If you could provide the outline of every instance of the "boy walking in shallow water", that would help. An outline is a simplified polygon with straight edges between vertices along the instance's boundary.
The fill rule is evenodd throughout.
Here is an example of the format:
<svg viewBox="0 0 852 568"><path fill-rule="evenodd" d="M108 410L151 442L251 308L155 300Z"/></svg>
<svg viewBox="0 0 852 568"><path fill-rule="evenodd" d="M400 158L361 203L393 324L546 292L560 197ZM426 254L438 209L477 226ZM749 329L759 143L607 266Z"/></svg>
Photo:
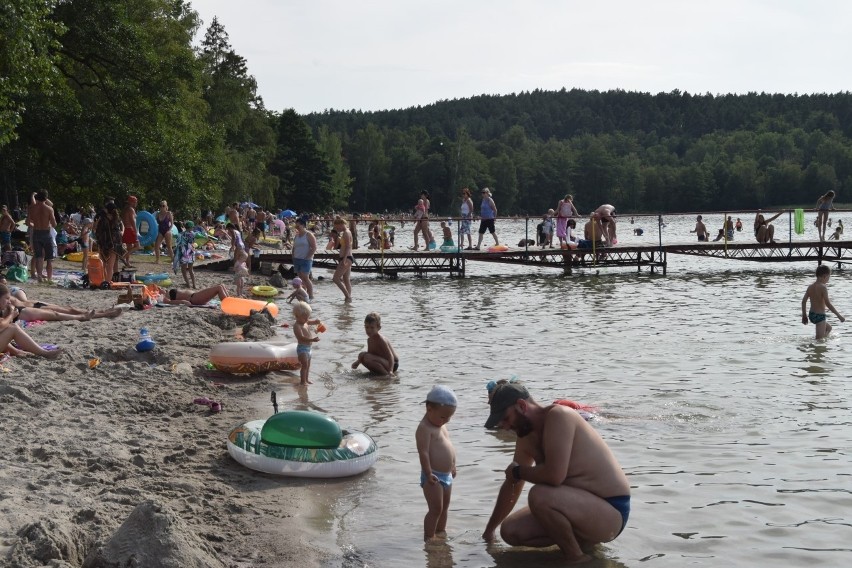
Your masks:
<svg viewBox="0 0 852 568"><path fill-rule="evenodd" d="M432 540L437 536L446 537L446 526L451 494L451 486L456 475L455 453L446 426L457 408L457 400L452 390L441 385L435 385L426 397L426 414L416 429L416 443L421 466L420 482L428 507L428 511L424 519L424 541Z"/></svg>
<svg viewBox="0 0 852 568"><path fill-rule="evenodd" d="M808 321L816 325L816 339L820 339L825 337L831 332L832 328L826 321L826 307L837 316L841 323L846 319L836 310L829 300L827 286L830 276L830 268L826 265L819 265L816 270L816 281L808 287L802 300L802 323L807 325ZM807 301L810 300L810 311L806 314Z"/></svg>

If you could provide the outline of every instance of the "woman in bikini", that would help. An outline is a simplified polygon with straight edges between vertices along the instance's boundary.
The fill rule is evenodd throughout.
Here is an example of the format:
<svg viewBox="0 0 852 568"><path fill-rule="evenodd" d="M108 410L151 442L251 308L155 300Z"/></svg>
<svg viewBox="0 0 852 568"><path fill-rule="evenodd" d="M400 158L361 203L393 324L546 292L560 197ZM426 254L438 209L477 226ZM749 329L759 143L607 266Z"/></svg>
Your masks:
<svg viewBox="0 0 852 568"><path fill-rule="evenodd" d="M0 352L5 352L14 356L25 356L30 354L52 359L59 357L64 351L58 348L49 350L42 347L31 338L24 329L13 323L15 318L14 311L10 309L3 309L4 314L0 319ZM5 289L5 293L0 290L0 301L7 305L9 296L8 288L4 285L0 285ZM15 346L11 344L14 340Z"/></svg>
<svg viewBox="0 0 852 568"><path fill-rule="evenodd" d="M163 293L162 303L169 304L196 306L204 306L211 300L217 297L222 300L230 295L224 285L220 284L192 292L182 291L175 289L170 289L167 294Z"/></svg>
<svg viewBox="0 0 852 568"><path fill-rule="evenodd" d="M4 320L8 319L12 324L18 321L86 321L93 319L108 317L112 318L117 317L122 313L120 308L99 311L95 310L84 311L68 307L48 304L38 302L22 301L12 296L9 289L6 285L0 285L0 312Z"/></svg>
<svg viewBox="0 0 852 568"><path fill-rule="evenodd" d="M344 294L344 299L347 303L352 301L352 288L350 278L352 265L354 264L354 258L352 255L352 236L343 217L337 216L334 220L334 227L337 231L339 236L340 249L340 253L337 267L334 273L333 281Z"/></svg>
<svg viewBox="0 0 852 568"><path fill-rule="evenodd" d="M173 246L171 229L173 224L173 214L169 211L167 202L164 199L160 204L160 210L156 217L158 225L158 234L154 246L155 262L159 264L161 244L165 241L169 259L173 259Z"/></svg>
<svg viewBox="0 0 852 568"><path fill-rule="evenodd" d="M816 224L818 229L819 237L821 241L825 240L826 227L828 223L828 219L829 211L833 210L833 201L835 197L835 192L832 189L820 197L816 204L817 214Z"/></svg>

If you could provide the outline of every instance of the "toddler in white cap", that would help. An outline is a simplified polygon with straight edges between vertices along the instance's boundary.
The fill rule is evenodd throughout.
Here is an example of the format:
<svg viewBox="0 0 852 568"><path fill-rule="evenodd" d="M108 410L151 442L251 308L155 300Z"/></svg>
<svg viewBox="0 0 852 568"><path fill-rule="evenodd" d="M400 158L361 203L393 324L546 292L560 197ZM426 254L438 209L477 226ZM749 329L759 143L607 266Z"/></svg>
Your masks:
<svg viewBox="0 0 852 568"><path fill-rule="evenodd" d="M442 385L435 385L428 394L425 401L427 411L416 429L416 443L421 466L420 482L428 507L428 511L424 519L424 541L446 536L447 515L451 494L451 487L456 474L456 458L454 448L450 440L446 425L454 414L457 406L457 398L451 389Z"/></svg>

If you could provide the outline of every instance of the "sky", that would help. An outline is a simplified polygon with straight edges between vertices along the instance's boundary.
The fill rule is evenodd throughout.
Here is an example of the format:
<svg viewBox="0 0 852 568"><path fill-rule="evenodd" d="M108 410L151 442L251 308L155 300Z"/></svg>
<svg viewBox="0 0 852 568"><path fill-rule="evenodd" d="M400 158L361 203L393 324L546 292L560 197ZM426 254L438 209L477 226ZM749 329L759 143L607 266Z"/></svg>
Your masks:
<svg viewBox="0 0 852 568"><path fill-rule="evenodd" d="M698 94L765 92L789 94L832 93L850 90L849 62L852 57L852 2L845 0L424 0L189 0L203 21L198 43L215 16L224 27L235 52L245 58L267 109L278 111L293 108L299 115L333 109L369 111L404 108L485 94L509 94L540 89L622 90L655 93L677 90Z"/></svg>

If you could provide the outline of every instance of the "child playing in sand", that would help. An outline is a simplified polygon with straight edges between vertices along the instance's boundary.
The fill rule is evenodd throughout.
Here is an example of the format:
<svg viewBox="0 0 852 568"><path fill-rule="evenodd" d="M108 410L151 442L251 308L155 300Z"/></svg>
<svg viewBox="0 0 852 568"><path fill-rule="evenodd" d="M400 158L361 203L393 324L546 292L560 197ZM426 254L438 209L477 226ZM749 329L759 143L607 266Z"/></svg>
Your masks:
<svg viewBox="0 0 852 568"><path fill-rule="evenodd" d="M827 286L830 276L830 268L826 265L819 265L816 270L816 281L808 287L802 300L802 323L807 325L808 321L816 325L816 339L820 339L825 337L831 332L832 328L826 321L826 308L830 309L838 318L842 323L846 319L835 309L829 300L828 295ZM810 311L806 314L806 305L810 298Z"/></svg>
<svg viewBox="0 0 852 568"><path fill-rule="evenodd" d="M359 353L357 360L352 365L352 369L357 369L359 365L365 366L369 371L381 375L392 375L397 371L399 364L399 359L390 342L380 333L381 327L381 315L375 312L371 312L365 317L364 326L368 338L367 345L367 351Z"/></svg>
<svg viewBox="0 0 852 568"><path fill-rule="evenodd" d="M293 311L296 322L293 327L294 334L298 343L297 348L297 354L300 365L300 385L313 384L309 379L310 364L311 360L312 343L319 341L319 336L308 326L313 325L320 326L322 322L318 319L309 319L312 312L311 306L307 303L302 301L298 301L294 304Z"/></svg>
<svg viewBox="0 0 852 568"><path fill-rule="evenodd" d="M424 540L429 541L438 536L445 536L448 510L451 496L451 487L456 474L456 456L446 426L456 410L457 400L452 390L441 385L435 385L426 397L426 413L416 429L416 444L421 466L421 478L420 482L428 507L428 511L424 519Z"/></svg>
<svg viewBox="0 0 852 568"><path fill-rule="evenodd" d="M443 241L442 246L451 247L455 246L454 244L452 232L446 221L441 221L440 225L442 230L443 236Z"/></svg>
<svg viewBox="0 0 852 568"><path fill-rule="evenodd" d="M246 262L248 258L247 252L241 248L235 250L234 281L236 288L236 297L245 297L245 289L249 273Z"/></svg>
<svg viewBox="0 0 852 568"><path fill-rule="evenodd" d="M288 303L292 303L294 300L309 303L309 297L306 289L302 287L303 282L302 282L301 278L297 277L290 281L294 289L293 293L288 296L286 300Z"/></svg>

